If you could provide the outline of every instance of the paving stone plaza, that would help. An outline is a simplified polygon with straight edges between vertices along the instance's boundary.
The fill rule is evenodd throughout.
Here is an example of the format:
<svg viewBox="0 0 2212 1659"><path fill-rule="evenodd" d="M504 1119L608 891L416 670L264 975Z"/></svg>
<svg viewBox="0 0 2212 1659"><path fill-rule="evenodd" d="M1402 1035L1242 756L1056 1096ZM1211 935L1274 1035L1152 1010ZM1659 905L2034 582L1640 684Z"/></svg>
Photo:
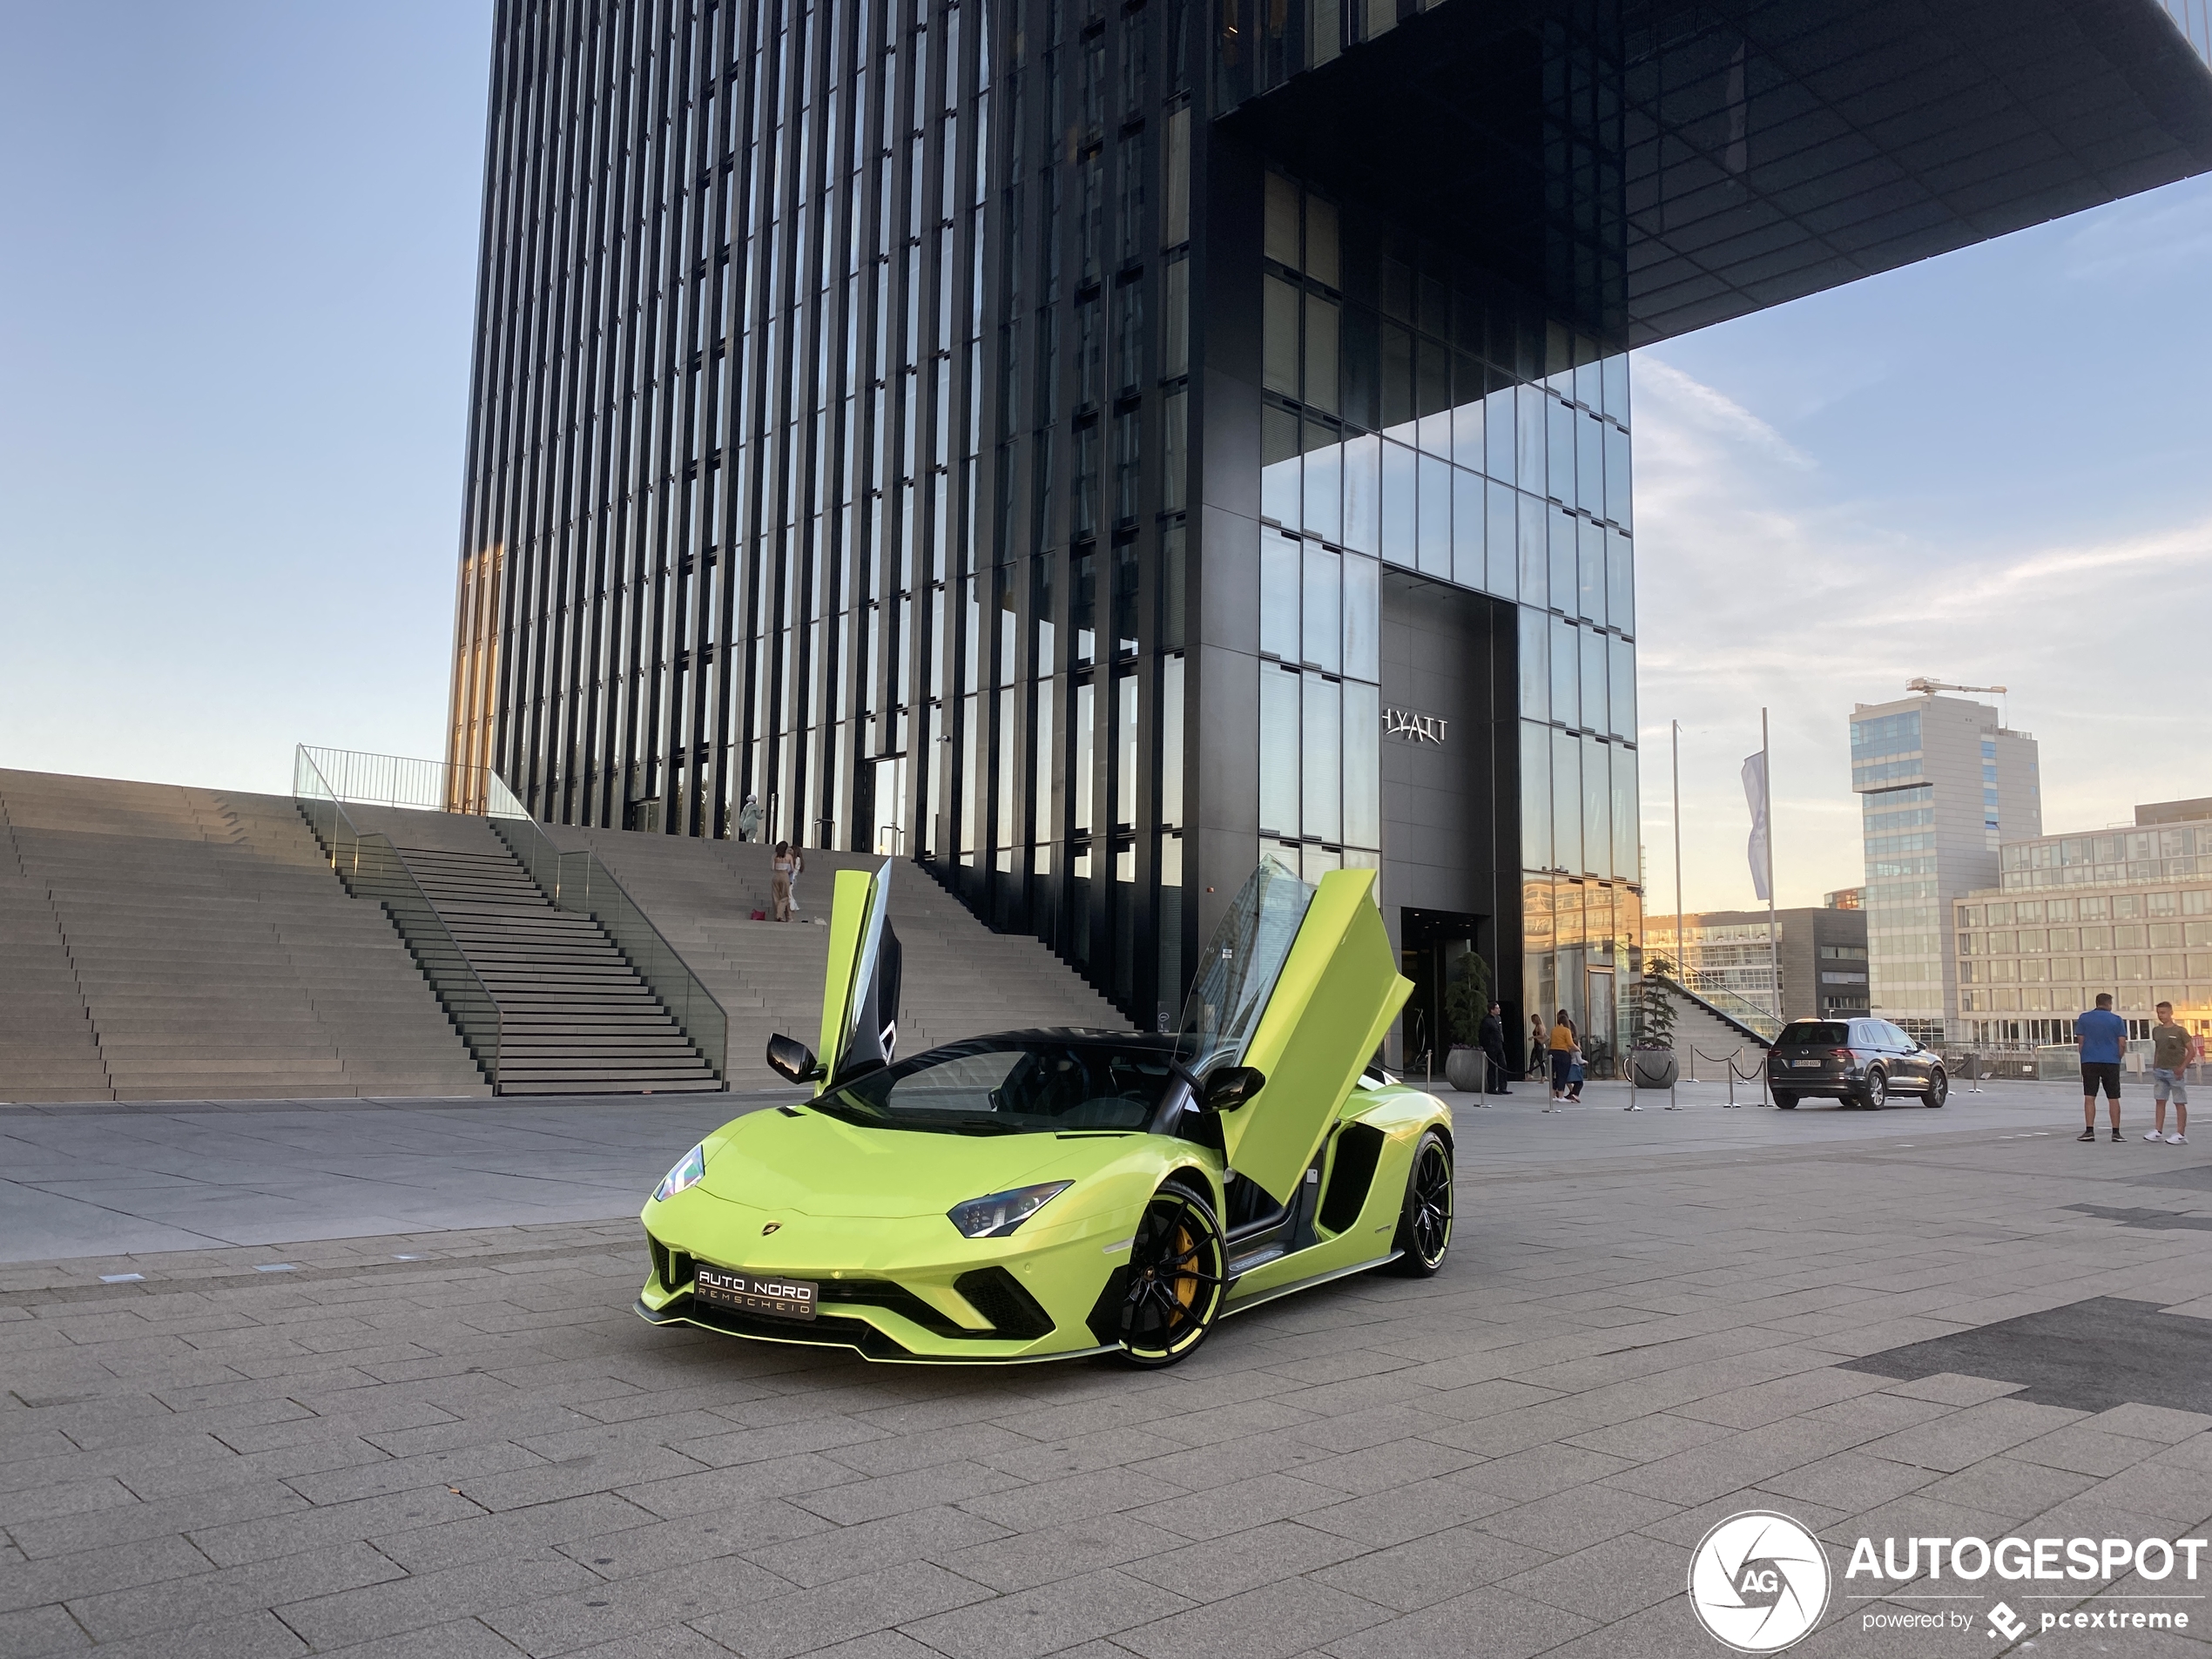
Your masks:
<svg viewBox="0 0 2212 1659"><path fill-rule="evenodd" d="M1885 1114L1723 1109L1718 1089L1684 1089L1685 1110L1626 1115L1612 1086L1551 1116L1527 1092L1460 1116L1459 1231L1447 1268L1432 1281L1358 1278L1231 1319L1184 1366L1143 1374L1092 1362L995 1371L898 1367L650 1327L630 1311L645 1263L634 1207L672 1155L740 1101L335 1103L0 1110L0 1654L507 1656L1152 1659L1717 1655L1683 1588L1693 1548L1717 1520L1750 1508L1788 1514L1826 1541L1834 1588L1805 1655L2202 1654L2205 1576L1967 1584L1844 1576L1856 1538L2202 1537L2212 1502L2212 1157L2141 1141L2148 1103L2131 1097L2128 1143L2078 1144L2078 1103L2064 1086L2011 1085ZM2188 1614L2187 1630L2041 1629L2043 1616L2148 1608ZM2017 1643L1985 1622L2000 1593L2018 1616ZM1869 1623L1955 1612L1939 1632Z"/></svg>

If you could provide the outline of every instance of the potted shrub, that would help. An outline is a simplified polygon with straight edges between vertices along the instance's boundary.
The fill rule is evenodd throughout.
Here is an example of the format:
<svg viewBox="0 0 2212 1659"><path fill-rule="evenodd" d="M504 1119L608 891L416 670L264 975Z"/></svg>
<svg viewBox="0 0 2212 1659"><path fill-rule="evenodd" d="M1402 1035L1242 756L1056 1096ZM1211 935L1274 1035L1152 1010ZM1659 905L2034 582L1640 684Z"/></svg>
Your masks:
<svg viewBox="0 0 2212 1659"><path fill-rule="evenodd" d="M1678 1077L1678 1063L1674 1052L1674 1028L1677 1011L1671 996L1670 966L1663 957L1654 956L1648 960L1639 985L1636 1014L1637 1031L1630 1058L1633 1086L1643 1089L1671 1088Z"/></svg>
<svg viewBox="0 0 2212 1659"><path fill-rule="evenodd" d="M1486 1059L1479 1046L1480 1027L1491 1001L1491 978L1486 961L1472 950L1460 959L1445 992L1444 1014L1451 1041L1445 1068L1446 1076L1453 1088L1465 1093L1482 1094L1486 1081Z"/></svg>

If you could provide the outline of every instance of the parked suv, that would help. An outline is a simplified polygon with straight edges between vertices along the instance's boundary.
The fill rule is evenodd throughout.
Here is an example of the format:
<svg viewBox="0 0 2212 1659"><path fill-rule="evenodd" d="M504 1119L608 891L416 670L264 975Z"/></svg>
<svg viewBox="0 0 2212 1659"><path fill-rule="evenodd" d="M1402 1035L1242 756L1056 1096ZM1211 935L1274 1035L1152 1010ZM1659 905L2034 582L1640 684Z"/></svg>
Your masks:
<svg viewBox="0 0 2212 1659"><path fill-rule="evenodd" d="M1882 1020L1862 1018L1847 1020L1800 1020L1785 1026L1767 1058L1768 1072L1775 1105L1793 1109L1802 1097L1823 1096L1878 1110L1897 1095L1919 1096L1927 1108L1942 1107L1948 1094L1948 1081L1939 1055L1919 1046L1898 1026Z"/></svg>

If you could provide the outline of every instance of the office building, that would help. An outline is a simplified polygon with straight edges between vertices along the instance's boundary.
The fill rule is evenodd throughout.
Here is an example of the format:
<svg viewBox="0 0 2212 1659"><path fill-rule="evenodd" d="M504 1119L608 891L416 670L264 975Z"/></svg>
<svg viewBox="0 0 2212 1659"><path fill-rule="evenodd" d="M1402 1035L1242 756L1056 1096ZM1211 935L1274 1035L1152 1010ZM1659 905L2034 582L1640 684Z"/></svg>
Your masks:
<svg viewBox="0 0 2212 1659"><path fill-rule="evenodd" d="M2132 828L2006 841L1998 881L1960 896L1951 907L1959 1020L1968 1040L1990 1044L2071 1042L2073 1017L2107 990L2137 1035L2146 1035L2158 1001L2172 1001L2178 1019L2201 1035L2212 1035L2212 799L2139 805Z"/></svg>
<svg viewBox="0 0 2212 1659"><path fill-rule="evenodd" d="M1945 1041L1946 1011L1955 1006L1956 974L1945 933L1951 904L1963 893L1996 882L2001 838L2036 836L2041 829L2037 747L2032 735L2003 728L1997 710L1966 699L1927 693L1891 703L1856 705L1851 723L1852 787L1860 796L1866 879L1862 900L1871 974L1871 1010L1932 1046Z"/></svg>
<svg viewBox="0 0 2212 1659"><path fill-rule="evenodd" d="M1645 954L1681 964L1691 989L1719 991L1775 1013L1774 965L1778 956L1782 981L1779 1018L1848 1017L1869 1013L1866 915L1857 909L1824 906L1777 910L1775 914L1775 950L1770 953L1766 910L1690 913L1683 918L1682 943L1676 947L1675 916L1654 913L1646 923Z"/></svg>
<svg viewBox="0 0 2212 1659"><path fill-rule="evenodd" d="M1470 944L1487 958L1516 1018L1563 1003L1604 1032L1641 938L1629 348L2212 167L2212 71L2154 0L1962 12L1938 48L1866 3L1816 17L1775 4L1631 14L1581 4L1399 0L502 0L497 4L451 732L453 759L491 765L543 819L719 836L755 797L768 838L917 857L994 926L1042 938L1142 1024L1172 1019L1200 942L1263 853L1305 872L1378 867L1384 911L1426 995Z"/></svg>
<svg viewBox="0 0 2212 1659"><path fill-rule="evenodd" d="M1823 903L1824 907L1834 909L1858 910L1864 907L1865 888L1862 886L1832 891L1824 895Z"/></svg>

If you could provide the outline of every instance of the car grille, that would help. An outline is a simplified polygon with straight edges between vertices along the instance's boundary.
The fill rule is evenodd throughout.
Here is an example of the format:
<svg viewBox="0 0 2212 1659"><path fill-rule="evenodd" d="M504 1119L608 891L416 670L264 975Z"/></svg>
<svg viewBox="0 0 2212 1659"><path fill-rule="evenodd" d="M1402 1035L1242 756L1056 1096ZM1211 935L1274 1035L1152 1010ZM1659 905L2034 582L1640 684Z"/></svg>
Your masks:
<svg viewBox="0 0 2212 1659"><path fill-rule="evenodd" d="M896 1313L939 1337L969 1340L1033 1340L1050 1334L1056 1328L1054 1319L1005 1267L994 1265L961 1275L954 1284L958 1292L989 1322L989 1329L975 1330L957 1324L934 1305L893 1280L833 1278L813 1271L792 1271L792 1277L813 1279L818 1284L817 1302L825 1311L833 1305L873 1306ZM654 1271L662 1286L673 1293L689 1285L694 1275L694 1258L687 1252L672 1249L648 1234ZM759 1322L745 1316L695 1306L687 1316L723 1328L752 1330ZM824 1318L816 1321L837 1332L831 1340L847 1341L853 1331L864 1328L850 1318ZM770 1321L765 1329L789 1336L789 1321Z"/></svg>
<svg viewBox="0 0 2212 1659"><path fill-rule="evenodd" d="M694 1275L694 1262L691 1253L671 1249L649 1233L648 1239L655 1275L664 1290L674 1292L691 1282Z"/></svg>

